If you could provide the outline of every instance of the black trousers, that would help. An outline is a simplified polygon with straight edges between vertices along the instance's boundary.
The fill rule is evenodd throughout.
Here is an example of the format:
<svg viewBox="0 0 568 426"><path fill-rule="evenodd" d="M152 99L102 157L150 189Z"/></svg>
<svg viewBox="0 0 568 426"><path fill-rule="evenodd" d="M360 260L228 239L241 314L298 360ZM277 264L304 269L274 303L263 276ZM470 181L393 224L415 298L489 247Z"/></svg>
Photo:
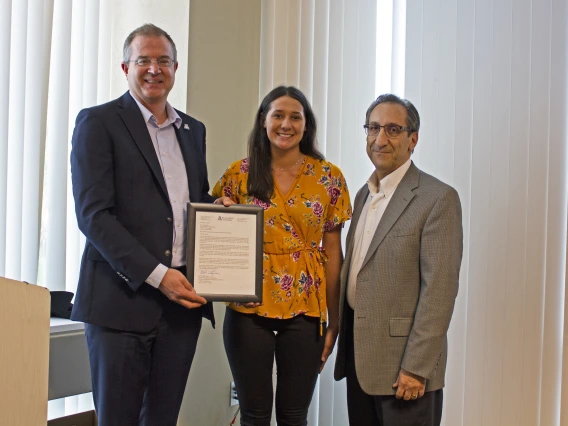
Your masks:
<svg viewBox="0 0 568 426"><path fill-rule="evenodd" d="M277 424L281 426L307 426L307 414L319 372L326 328L320 337L320 319L301 315L295 318L282 320L262 317L255 314L242 314L227 307L223 331L225 348L233 376L241 410L241 426L269 426L272 414L273 392L272 370L275 358L277 371L276 395L275 399Z"/></svg>
<svg viewBox="0 0 568 426"><path fill-rule="evenodd" d="M94 400L100 426L176 426L188 376L195 352L202 321L201 309L188 310L172 303L169 309L165 309L161 319L156 327L148 333L132 333L85 323L85 330L90 361Z"/></svg>
<svg viewBox="0 0 568 426"><path fill-rule="evenodd" d="M346 370L347 398L349 421L350 426L439 426L441 421L443 397L443 389L426 392L422 398L411 400L396 399L395 395L370 395L364 392L360 385L356 375L355 368L353 333L353 310L347 305L345 310L346 330Z"/></svg>

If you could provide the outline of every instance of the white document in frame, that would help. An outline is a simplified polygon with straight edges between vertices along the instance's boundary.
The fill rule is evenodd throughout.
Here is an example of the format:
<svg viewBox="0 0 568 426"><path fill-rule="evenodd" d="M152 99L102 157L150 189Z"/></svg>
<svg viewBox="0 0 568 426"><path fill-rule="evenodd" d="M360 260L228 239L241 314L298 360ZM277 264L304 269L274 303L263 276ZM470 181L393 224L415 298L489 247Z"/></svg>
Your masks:
<svg viewBox="0 0 568 426"><path fill-rule="evenodd" d="M207 211L197 211L195 225L195 246L194 287L197 293L212 294L255 295L255 288L256 220L256 216L247 214L206 212Z"/></svg>

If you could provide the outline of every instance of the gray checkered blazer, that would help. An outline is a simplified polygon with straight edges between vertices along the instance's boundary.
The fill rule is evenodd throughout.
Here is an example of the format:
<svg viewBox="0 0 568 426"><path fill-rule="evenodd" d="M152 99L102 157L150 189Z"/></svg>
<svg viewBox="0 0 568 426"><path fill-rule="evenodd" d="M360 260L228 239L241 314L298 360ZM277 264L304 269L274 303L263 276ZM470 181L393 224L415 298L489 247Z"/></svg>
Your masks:
<svg viewBox="0 0 568 426"><path fill-rule="evenodd" d="M420 170L412 163L392 197L378 226L357 278L353 329L356 373L362 389L369 395L390 395L396 392L392 387L401 368L427 379L426 392L443 388L447 356L447 333L457 294L463 242L460 198L454 189ZM345 319L346 289L354 243L354 236L362 208L369 193L367 185L363 185L356 196L352 221L347 238L346 256L341 273L340 330L334 379L339 380L345 377Z"/></svg>

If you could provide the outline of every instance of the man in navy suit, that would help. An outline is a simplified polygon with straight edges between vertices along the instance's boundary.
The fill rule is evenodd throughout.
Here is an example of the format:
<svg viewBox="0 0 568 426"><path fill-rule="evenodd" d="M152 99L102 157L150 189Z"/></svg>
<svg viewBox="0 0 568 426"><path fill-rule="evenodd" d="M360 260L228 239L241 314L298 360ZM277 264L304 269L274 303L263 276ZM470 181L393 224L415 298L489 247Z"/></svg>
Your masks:
<svg viewBox="0 0 568 426"><path fill-rule="evenodd" d="M105 426L152 425L175 426L201 326L203 315L213 321L211 305L197 294L185 277L186 202L211 202L205 159L205 128L202 123L173 108L166 99L173 86L178 65L175 43L167 33L154 25L147 24L131 32L125 41L122 67L130 90L115 101L81 111L77 118L72 140L71 165L73 191L79 227L87 239L81 265L78 287L71 319L84 322L90 360L94 400L100 423Z"/></svg>

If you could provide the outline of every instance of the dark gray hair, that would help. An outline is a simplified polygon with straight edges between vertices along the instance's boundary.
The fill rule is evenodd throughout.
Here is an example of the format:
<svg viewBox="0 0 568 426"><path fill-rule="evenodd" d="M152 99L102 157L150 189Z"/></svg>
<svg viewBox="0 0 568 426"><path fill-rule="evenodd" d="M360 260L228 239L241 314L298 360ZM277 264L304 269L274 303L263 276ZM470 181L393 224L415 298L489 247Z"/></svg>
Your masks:
<svg viewBox="0 0 568 426"><path fill-rule="evenodd" d="M123 62L128 63L130 59L131 51L131 45L134 38L138 36L153 37L158 37L163 36L170 42L172 49L174 63L177 63L177 50L175 44L173 40L167 32L156 26L152 24L144 24L130 33L126 39L124 43L123 50Z"/></svg>
<svg viewBox="0 0 568 426"><path fill-rule="evenodd" d="M410 128L414 132L418 132L420 127L420 117L418 111L412 103L406 99L401 98L396 95L388 93L390 94L381 94L376 100L372 102L368 109L366 113L366 119L365 124L369 124L369 119L370 115L377 105L384 103L398 104L404 107L407 113L406 123L406 127Z"/></svg>

